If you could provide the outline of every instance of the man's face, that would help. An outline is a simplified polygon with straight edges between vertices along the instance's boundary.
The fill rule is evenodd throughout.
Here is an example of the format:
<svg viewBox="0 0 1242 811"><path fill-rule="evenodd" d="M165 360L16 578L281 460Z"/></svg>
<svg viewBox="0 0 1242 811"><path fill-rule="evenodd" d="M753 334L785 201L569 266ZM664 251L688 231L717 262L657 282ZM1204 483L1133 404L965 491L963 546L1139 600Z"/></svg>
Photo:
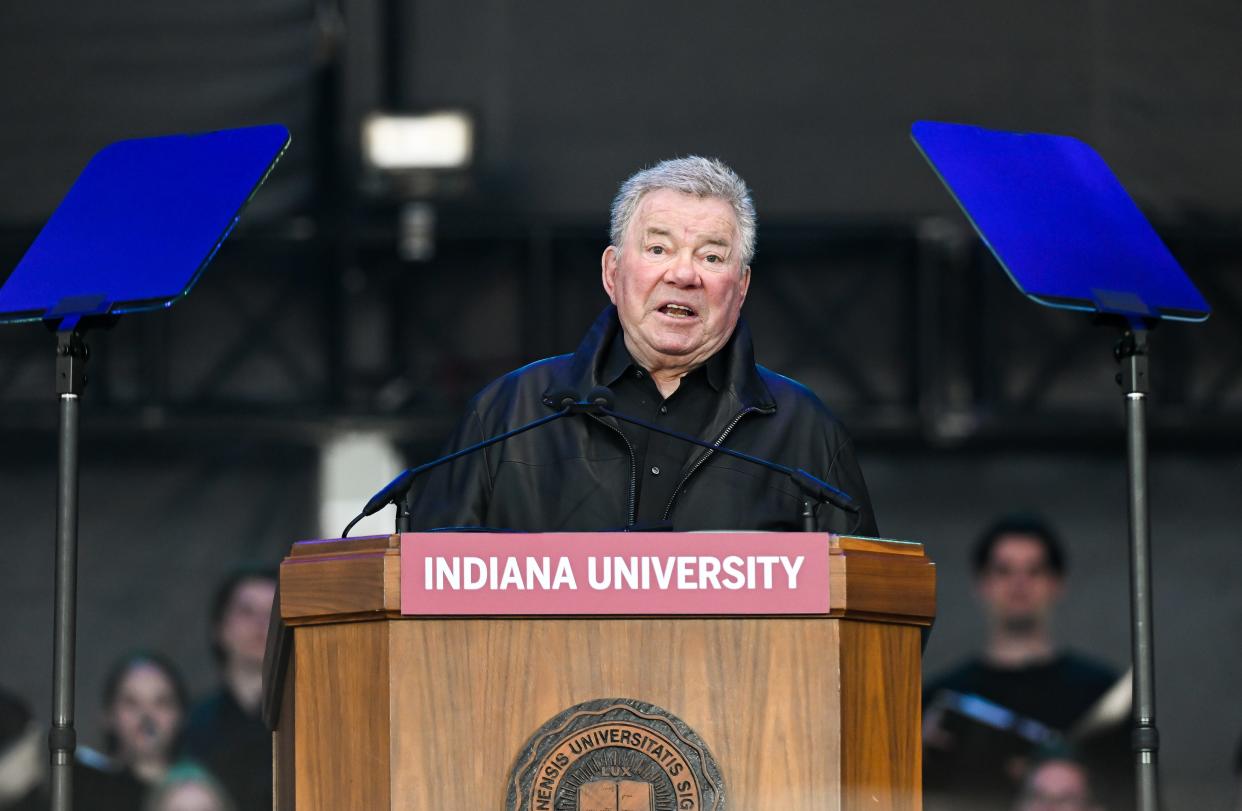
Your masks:
<svg viewBox="0 0 1242 811"><path fill-rule="evenodd" d="M1015 632L1032 631L1042 627L1047 623L1054 605L1061 595L1062 581L1049 565L1045 548L1038 538L1027 535L1015 534L1003 536L994 544L988 564L979 575L976 583L978 592L992 622L1007 630Z"/></svg>
<svg viewBox="0 0 1242 811"><path fill-rule="evenodd" d="M739 229L731 204L719 198L703 198L663 188L643 196L630 222L621 247L609 246L602 256L603 286L617 309L627 346L636 360L651 372L696 368L725 346L735 327L749 286L750 268L741 266Z"/></svg>
<svg viewBox="0 0 1242 811"><path fill-rule="evenodd" d="M268 627L275 593L275 583L265 578L254 578L243 581L235 588L217 628L217 641L224 652L227 661L245 662L249 664L261 663L264 657Z"/></svg>

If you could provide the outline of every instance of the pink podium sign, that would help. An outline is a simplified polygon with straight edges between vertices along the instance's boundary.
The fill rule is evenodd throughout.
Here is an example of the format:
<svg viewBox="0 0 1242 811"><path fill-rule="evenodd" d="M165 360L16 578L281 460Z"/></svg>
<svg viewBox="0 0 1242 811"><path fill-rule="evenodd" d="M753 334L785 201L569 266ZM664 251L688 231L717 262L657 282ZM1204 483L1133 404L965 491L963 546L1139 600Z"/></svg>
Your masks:
<svg viewBox="0 0 1242 811"><path fill-rule="evenodd" d="M401 613L409 615L808 615L829 613L829 535L825 533L624 533L410 533L401 536Z"/></svg>

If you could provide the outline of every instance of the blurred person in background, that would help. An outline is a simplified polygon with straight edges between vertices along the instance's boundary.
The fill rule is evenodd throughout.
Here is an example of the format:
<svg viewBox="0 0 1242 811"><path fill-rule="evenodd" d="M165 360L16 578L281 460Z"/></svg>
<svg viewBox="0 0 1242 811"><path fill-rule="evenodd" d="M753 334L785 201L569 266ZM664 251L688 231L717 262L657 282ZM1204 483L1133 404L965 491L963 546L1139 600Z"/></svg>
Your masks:
<svg viewBox="0 0 1242 811"><path fill-rule="evenodd" d="M1105 811L1093 798L1088 771L1084 765L1078 761L1065 756L1055 756L1037 762L1030 771L1023 783L1022 790L1014 807L1014 811Z"/></svg>
<svg viewBox="0 0 1242 811"><path fill-rule="evenodd" d="M47 771L47 733L39 727L25 703L16 696L0 689L0 808L4 811L32 811L46 807L46 799L42 796L42 788Z"/></svg>
<svg viewBox="0 0 1242 811"><path fill-rule="evenodd" d="M141 811L236 811L236 807L229 798L226 792L214 778L201 768L186 763L175 767L169 772L161 784L154 789Z"/></svg>
<svg viewBox="0 0 1242 811"><path fill-rule="evenodd" d="M231 573L217 588L211 611L211 647L222 677L220 689L196 706L191 713L184 736L184 753L207 768L220 782L241 811L254 811L272 808L272 758L271 735L260 717L262 693L262 671L268 627L277 583L274 569L244 568Z"/></svg>
<svg viewBox="0 0 1242 811"><path fill-rule="evenodd" d="M139 807L149 788L162 780L174 760L188 705L188 693L176 668L163 656L148 651L128 655L114 664L106 677L103 697L105 744L102 754L83 746L78 751L78 766L75 772L75 804L84 811L130 811Z"/></svg>
<svg viewBox="0 0 1242 811"><path fill-rule="evenodd" d="M1242 811L1242 740L1240 740L1236 750L1234 764L1235 802L1236 811Z"/></svg>
<svg viewBox="0 0 1242 811"><path fill-rule="evenodd" d="M976 592L988 626L983 651L924 685L924 785L929 808L1003 807L1013 797L1028 759L1041 748L1064 740L1102 702L1118 680L1118 673L1108 666L1083 655L1060 648L1052 632L1052 615L1065 590L1066 564L1064 549L1052 528L1034 516L1015 515L1000 519L984 532L974 546L972 565ZM1128 762L1125 746L1117 754L1118 762Z"/></svg>

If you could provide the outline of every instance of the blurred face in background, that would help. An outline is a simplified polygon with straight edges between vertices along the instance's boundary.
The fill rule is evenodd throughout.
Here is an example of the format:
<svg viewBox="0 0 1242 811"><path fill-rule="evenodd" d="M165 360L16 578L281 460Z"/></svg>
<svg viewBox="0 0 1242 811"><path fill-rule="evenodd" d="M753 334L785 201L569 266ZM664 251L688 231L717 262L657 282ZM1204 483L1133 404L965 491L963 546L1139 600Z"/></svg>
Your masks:
<svg viewBox="0 0 1242 811"><path fill-rule="evenodd" d="M1096 811L1098 807L1091 798L1087 773L1083 767L1071 761L1052 760L1037 766L1028 778L1016 807L1016 811Z"/></svg>
<svg viewBox="0 0 1242 811"><path fill-rule="evenodd" d="M184 717L184 711L173 683L161 668L149 662L140 662L132 667L121 677L111 704L107 711L106 725L115 738L117 747L115 755L119 761L130 763L140 760L160 759L169 760Z"/></svg>
<svg viewBox="0 0 1242 811"><path fill-rule="evenodd" d="M979 574L976 581L977 591L992 624L1012 633L1030 632L1047 626L1054 606L1061 596L1063 587L1062 579L1049 565L1045 547L1038 538L1029 535L1014 534L1002 536L994 545L987 565Z"/></svg>
<svg viewBox="0 0 1242 811"><path fill-rule="evenodd" d="M662 189L647 193L639 203L626 231L623 246L608 246L602 257L603 286L617 309L627 346L636 361L652 372L697 368L725 345L736 326L749 285L750 267L741 265L740 233L732 206L725 200Z"/></svg>
<svg viewBox="0 0 1242 811"><path fill-rule="evenodd" d="M201 782L185 781L165 790L162 794L151 806L151 811L229 811L229 805L211 785Z"/></svg>
<svg viewBox="0 0 1242 811"><path fill-rule="evenodd" d="M265 653L267 633L275 592L275 583L265 578L245 579L236 586L216 628L216 640L224 655L226 664L240 664L252 667L261 666Z"/></svg>

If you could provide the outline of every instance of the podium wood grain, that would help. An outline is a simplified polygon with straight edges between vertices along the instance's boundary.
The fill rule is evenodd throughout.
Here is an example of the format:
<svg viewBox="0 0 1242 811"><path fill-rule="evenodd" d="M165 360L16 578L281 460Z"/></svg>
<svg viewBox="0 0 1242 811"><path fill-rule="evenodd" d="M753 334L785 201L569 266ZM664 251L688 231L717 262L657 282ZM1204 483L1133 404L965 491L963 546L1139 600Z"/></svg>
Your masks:
<svg viewBox="0 0 1242 811"><path fill-rule="evenodd" d="M833 614L831 618L402 618L390 607L396 546L382 539L360 539L353 547L292 554L281 569L282 615L296 628L276 742L277 808L306 810L503 811L509 772L527 740L543 724L569 706L598 698L629 697L661 706L690 725L713 752L724 778L728 811L916 811L921 808L919 728L920 630L934 612L934 574L919 545L838 544L832 556Z"/></svg>

